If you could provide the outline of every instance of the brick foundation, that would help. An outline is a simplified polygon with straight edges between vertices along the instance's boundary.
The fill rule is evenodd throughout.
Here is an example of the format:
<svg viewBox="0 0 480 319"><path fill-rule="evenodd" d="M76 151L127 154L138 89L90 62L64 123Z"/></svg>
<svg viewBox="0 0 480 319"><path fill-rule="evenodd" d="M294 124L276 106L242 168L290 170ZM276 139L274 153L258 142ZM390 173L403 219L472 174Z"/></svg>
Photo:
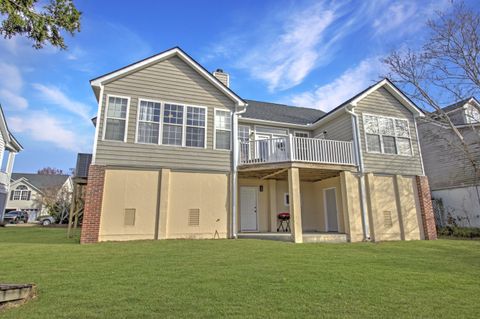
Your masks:
<svg viewBox="0 0 480 319"><path fill-rule="evenodd" d="M429 184L427 176L416 176L416 179L419 197L420 206L425 237L425 239L429 240L433 240L437 239L437 235L434 215Z"/></svg>
<svg viewBox="0 0 480 319"><path fill-rule="evenodd" d="M80 242L81 244L94 243L98 242L100 223L101 210L102 206L103 194L105 175L105 166L97 165L90 165L88 176L88 180L85 198L84 211L82 229Z"/></svg>

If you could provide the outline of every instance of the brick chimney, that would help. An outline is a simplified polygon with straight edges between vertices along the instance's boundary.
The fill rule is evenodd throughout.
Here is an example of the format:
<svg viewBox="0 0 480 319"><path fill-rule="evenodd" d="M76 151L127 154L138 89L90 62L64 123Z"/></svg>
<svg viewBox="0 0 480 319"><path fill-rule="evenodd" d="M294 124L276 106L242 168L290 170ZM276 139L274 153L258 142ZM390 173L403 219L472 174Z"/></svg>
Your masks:
<svg viewBox="0 0 480 319"><path fill-rule="evenodd" d="M222 69L217 69L217 70L213 72L213 75L221 82L226 86L229 87L229 74L224 72Z"/></svg>

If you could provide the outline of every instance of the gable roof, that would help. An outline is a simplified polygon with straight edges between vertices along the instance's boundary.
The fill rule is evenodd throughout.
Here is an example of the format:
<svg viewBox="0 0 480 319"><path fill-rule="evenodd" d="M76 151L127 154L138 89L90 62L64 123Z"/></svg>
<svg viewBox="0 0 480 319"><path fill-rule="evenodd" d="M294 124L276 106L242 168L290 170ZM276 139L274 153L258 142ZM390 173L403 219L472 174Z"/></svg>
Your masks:
<svg viewBox="0 0 480 319"><path fill-rule="evenodd" d="M46 175L42 174L24 173L12 173L11 178L13 183L18 180L24 179L30 184L36 188L40 190L47 188L55 188L63 186L69 177L69 175Z"/></svg>
<svg viewBox="0 0 480 319"><path fill-rule="evenodd" d="M241 118L253 119L276 122L294 124L305 125L314 123L317 119L326 113L317 109L303 107L291 106L283 104L264 102L252 100L245 100L248 104L246 112L241 114Z"/></svg>
<svg viewBox="0 0 480 319"><path fill-rule="evenodd" d="M144 59L121 68L90 80L91 87L100 87L103 83L128 74L137 70L171 57L173 56L177 56L195 70L208 81L240 106L245 107L247 103L238 95L220 81L201 65L179 47L174 47Z"/></svg>
<svg viewBox="0 0 480 319"><path fill-rule="evenodd" d="M5 143L5 147L16 152L23 150L23 148L21 144L20 144L9 130L3 110L3 109L0 104L0 132L2 135L4 139Z"/></svg>
<svg viewBox="0 0 480 319"><path fill-rule="evenodd" d="M442 108L443 110L444 111L448 113L464 107L465 105L466 104L473 101L474 102L478 105L480 105L479 103L474 96L472 96Z"/></svg>

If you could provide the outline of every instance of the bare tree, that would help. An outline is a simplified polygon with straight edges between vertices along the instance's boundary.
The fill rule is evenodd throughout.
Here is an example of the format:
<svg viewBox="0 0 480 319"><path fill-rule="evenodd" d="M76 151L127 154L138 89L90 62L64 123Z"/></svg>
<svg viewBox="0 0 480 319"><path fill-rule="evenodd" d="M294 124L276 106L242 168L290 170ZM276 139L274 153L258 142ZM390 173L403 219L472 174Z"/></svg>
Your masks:
<svg viewBox="0 0 480 319"><path fill-rule="evenodd" d="M43 168L38 170L37 173L37 174L44 175L64 175L65 173L60 169L52 167L45 167Z"/></svg>
<svg viewBox="0 0 480 319"><path fill-rule="evenodd" d="M49 214L57 219L61 223L68 216L69 208L71 204L71 200L72 194L66 187L60 186L55 187L45 187L41 189L41 193L37 194L33 200L38 207L42 207L42 210L46 210Z"/></svg>
<svg viewBox="0 0 480 319"><path fill-rule="evenodd" d="M475 184L477 186L480 175L480 166L478 148L480 137L479 125L472 124L466 129L459 129L442 107L455 102L460 101L480 93L480 14L477 10L468 7L462 2L455 2L447 12L438 12L436 18L428 21L427 26L430 36L420 50L410 49L392 52L387 58L383 59L390 71L387 76L403 90L418 105L426 111L426 121L448 129L451 133L451 137L446 139L449 145L464 154L474 172ZM439 133L438 138L446 138ZM473 106L480 112L478 105Z"/></svg>

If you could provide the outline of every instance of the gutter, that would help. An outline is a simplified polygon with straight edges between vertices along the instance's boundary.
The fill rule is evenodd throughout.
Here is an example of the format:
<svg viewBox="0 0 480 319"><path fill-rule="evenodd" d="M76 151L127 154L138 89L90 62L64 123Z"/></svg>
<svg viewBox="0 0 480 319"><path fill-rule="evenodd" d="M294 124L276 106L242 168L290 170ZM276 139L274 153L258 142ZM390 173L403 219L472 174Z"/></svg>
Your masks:
<svg viewBox="0 0 480 319"><path fill-rule="evenodd" d="M231 233L233 238L237 239L237 222L238 200L238 173L237 171L239 154L238 151L238 116L246 112L247 105L245 105L243 110L234 112L232 116L232 154L233 158L232 163L232 183L231 187L232 191L232 214Z"/></svg>
<svg viewBox="0 0 480 319"><path fill-rule="evenodd" d="M363 231L364 237L364 241L370 241L371 239L370 235L369 222L366 204L366 198L365 173L362 153L360 139L360 133L359 126L358 115L348 108L350 106L354 109L354 105L351 104L344 107L345 111L352 116L352 121L354 140L354 147L356 152L357 166L360 179L360 189L361 201L362 221Z"/></svg>

